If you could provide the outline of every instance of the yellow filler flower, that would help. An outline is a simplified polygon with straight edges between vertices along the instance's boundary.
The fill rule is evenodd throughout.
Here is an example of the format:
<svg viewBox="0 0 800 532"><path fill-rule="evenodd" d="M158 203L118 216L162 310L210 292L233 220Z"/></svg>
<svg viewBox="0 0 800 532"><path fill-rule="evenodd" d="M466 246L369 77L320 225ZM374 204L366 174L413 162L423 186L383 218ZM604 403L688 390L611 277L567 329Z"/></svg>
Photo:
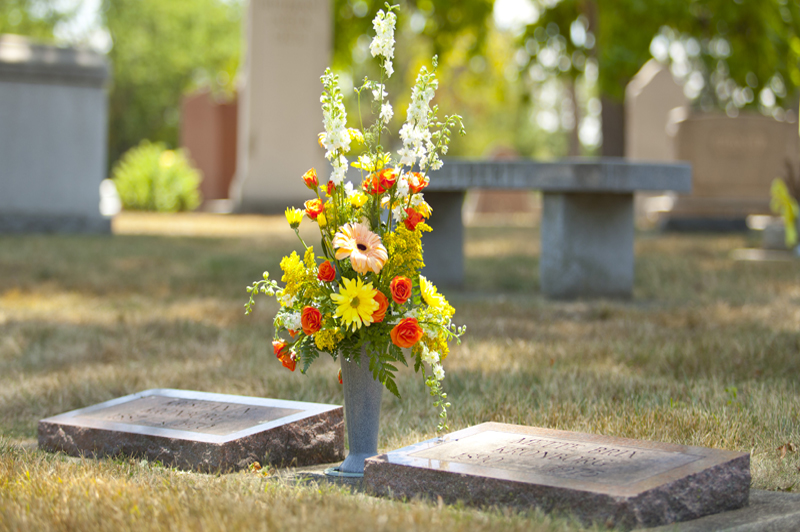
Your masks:
<svg viewBox="0 0 800 532"><path fill-rule="evenodd" d="M332 293L330 297L337 306L334 316L342 318L345 328L351 327L354 332L363 325L368 325L373 322L372 315L379 307L379 303L373 298L378 291L372 288L372 282L364 284L360 277L354 280L343 278L343 285L339 285L339 294Z"/></svg>

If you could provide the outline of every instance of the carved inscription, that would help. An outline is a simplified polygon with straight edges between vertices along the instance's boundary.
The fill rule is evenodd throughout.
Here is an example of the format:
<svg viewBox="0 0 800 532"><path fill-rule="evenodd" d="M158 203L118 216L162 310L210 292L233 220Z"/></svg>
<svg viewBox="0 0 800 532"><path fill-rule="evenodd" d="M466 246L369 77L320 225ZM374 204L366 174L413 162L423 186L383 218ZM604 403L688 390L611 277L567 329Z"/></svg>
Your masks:
<svg viewBox="0 0 800 532"><path fill-rule="evenodd" d="M409 455L416 458L426 458L440 461L440 467L446 467L449 462L535 474L564 479L590 481L621 485L642 480L652 476L695 461L700 457L689 454L623 446L605 445L601 443L533 436L495 431L486 431L451 442L441 444Z"/></svg>
<svg viewBox="0 0 800 532"><path fill-rule="evenodd" d="M300 412L301 410L189 399L154 395L140 398L89 413L83 413L81 417L118 423L203 433L223 436Z"/></svg>

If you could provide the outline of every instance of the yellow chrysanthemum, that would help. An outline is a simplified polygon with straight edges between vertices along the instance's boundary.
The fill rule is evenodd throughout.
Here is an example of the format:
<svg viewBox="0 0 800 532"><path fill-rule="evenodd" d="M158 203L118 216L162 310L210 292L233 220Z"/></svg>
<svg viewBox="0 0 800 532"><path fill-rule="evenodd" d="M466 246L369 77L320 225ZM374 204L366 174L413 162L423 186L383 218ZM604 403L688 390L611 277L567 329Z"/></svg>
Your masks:
<svg viewBox="0 0 800 532"><path fill-rule="evenodd" d="M293 229L297 228L300 224L304 215L304 211L296 208L287 208L285 212L286 219L289 224Z"/></svg>
<svg viewBox="0 0 800 532"><path fill-rule="evenodd" d="M420 288L424 301L430 306L436 308L442 308L446 303L444 297L440 294L435 286L423 276L419 275L420 283Z"/></svg>
<svg viewBox="0 0 800 532"><path fill-rule="evenodd" d="M372 287L372 283L364 283L359 277L354 280L344 278L338 294L334 293L330 296L337 306L334 316L342 318L345 328L351 327L354 332L363 325L368 325L372 323L372 314L378 309L379 303L373 298L378 291Z"/></svg>

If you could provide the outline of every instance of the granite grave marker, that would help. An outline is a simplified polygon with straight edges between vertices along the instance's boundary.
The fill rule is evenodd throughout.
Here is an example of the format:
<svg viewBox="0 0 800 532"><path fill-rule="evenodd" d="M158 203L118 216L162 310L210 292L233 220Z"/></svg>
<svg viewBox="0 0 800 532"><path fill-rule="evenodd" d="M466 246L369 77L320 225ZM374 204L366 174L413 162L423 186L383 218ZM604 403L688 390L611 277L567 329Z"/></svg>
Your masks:
<svg viewBox="0 0 800 532"><path fill-rule="evenodd" d="M241 469L256 461L287 465L308 465L342 460L344 456L344 433L342 406L168 389L152 389L42 420L38 427L40 448L51 451L61 451L74 456L109 456L126 455L143 457L185 469L214 472Z"/></svg>
<svg viewBox="0 0 800 532"><path fill-rule="evenodd" d="M655 526L692 519L745 506L748 502L750 480L749 453L743 453L496 423L486 423L366 460L364 482L366 487L378 494L402 497L425 496L440 497L447 502L461 501L473 505L506 505L572 514L586 524L596 523L628 529L641 526Z"/></svg>

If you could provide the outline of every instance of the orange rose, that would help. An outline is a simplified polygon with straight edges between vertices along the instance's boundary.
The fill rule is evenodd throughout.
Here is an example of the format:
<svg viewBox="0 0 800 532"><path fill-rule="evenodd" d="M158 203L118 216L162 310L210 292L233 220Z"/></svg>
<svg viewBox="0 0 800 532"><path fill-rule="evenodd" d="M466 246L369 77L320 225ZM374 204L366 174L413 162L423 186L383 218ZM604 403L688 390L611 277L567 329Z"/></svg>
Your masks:
<svg viewBox="0 0 800 532"><path fill-rule="evenodd" d="M306 185L309 189L314 190L319 186L319 182L317 177L316 170L312 168L306 172L302 177L302 178Z"/></svg>
<svg viewBox="0 0 800 532"><path fill-rule="evenodd" d="M395 170L391 168L385 168L378 173L380 189L381 193L389 190L395 185L397 178L397 174Z"/></svg>
<svg viewBox="0 0 800 532"><path fill-rule="evenodd" d="M379 307L372 315L372 319L373 323L379 323L383 321L389 306L389 302L387 297L381 292L377 291L375 297L374 295L374 300L378 302Z"/></svg>
<svg viewBox="0 0 800 532"><path fill-rule="evenodd" d="M408 178L409 190L414 194L418 193L428 186L429 181L420 173L418 172L409 172Z"/></svg>
<svg viewBox="0 0 800 532"><path fill-rule="evenodd" d="M403 276L397 276L390 282L390 290L393 301L399 305L403 304L410 298L412 291L412 284L411 280Z"/></svg>
<svg viewBox="0 0 800 532"><path fill-rule="evenodd" d="M326 260L319 267L318 276L317 276L320 281L327 282L331 282L335 280L336 274L335 269L330 262Z"/></svg>
<svg viewBox="0 0 800 532"><path fill-rule="evenodd" d="M416 227L419 223L423 221L423 217L418 212L411 208L406 208L405 211L408 215L404 222L406 228L410 231L415 231Z"/></svg>
<svg viewBox="0 0 800 532"><path fill-rule="evenodd" d="M327 189L327 194L330 198L332 196L336 189L336 187L333 181L329 181L327 184L326 191Z"/></svg>
<svg viewBox="0 0 800 532"><path fill-rule="evenodd" d="M314 199L304 202L306 213L310 219L316 219L323 210L323 202L319 199Z"/></svg>
<svg viewBox="0 0 800 532"><path fill-rule="evenodd" d="M404 318L391 330L390 334L392 342L399 347L404 348L409 348L416 344L421 338L423 334L422 328L420 327L416 318Z"/></svg>
<svg viewBox="0 0 800 532"><path fill-rule="evenodd" d="M304 334L309 336L320 330L322 317L320 312L316 308L309 306L305 306L302 311L301 316L301 323Z"/></svg>

